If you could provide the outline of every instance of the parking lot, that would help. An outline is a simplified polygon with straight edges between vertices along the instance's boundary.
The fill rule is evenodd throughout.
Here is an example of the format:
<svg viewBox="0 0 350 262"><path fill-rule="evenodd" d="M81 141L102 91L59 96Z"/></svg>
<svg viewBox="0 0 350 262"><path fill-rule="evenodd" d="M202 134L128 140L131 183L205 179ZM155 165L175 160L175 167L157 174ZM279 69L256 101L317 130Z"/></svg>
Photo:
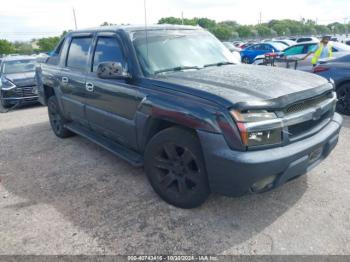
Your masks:
<svg viewBox="0 0 350 262"><path fill-rule="evenodd" d="M49 127L46 107L31 107L0 115L0 254L195 254L350 254L350 118L346 116L338 146L324 162L308 174L271 192L257 195L250 195L239 198L230 198L214 195L200 208L189 210L178 209L165 203L154 193L141 169L134 168L100 147L78 136L62 140L56 137Z"/></svg>

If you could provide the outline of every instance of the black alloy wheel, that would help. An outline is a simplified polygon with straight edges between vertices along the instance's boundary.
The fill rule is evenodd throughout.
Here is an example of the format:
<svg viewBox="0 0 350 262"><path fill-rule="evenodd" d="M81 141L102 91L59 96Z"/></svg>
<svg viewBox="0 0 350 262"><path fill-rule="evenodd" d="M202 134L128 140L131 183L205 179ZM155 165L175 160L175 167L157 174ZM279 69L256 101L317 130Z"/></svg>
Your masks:
<svg viewBox="0 0 350 262"><path fill-rule="evenodd" d="M145 168L151 184L157 193L167 202L176 206L184 208L192 208L198 206L203 203L209 194L209 188L203 160L198 140L194 135L187 131L179 128L169 128L161 132L152 139L146 151L145 158Z"/></svg>
<svg viewBox="0 0 350 262"><path fill-rule="evenodd" d="M60 111L58 104L57 99L55 96L51 96L48 100L48 111L50 124L56 136L60 137L61 138L65 138L73 135L74 134L64 127L65 122L66 122Z"/></svg>
<svg viewBox="0 0 350 262"><path fill-rule="evenodd" d="M350 84L340 86L337 90L337 94L338 100L336 107L336 109L339 113L347 115L350 115Z"/></svg>

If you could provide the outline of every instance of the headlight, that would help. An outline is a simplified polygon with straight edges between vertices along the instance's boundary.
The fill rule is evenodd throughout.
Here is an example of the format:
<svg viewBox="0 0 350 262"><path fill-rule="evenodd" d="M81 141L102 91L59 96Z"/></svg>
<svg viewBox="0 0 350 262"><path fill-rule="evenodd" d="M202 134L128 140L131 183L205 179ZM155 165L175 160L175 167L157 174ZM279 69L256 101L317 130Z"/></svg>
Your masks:
<svg viewBox="0 0 350 262"><path fill-rule="evenodd" d="M235 119L236 121L243 122L254 122L263 121L271 119L276 119L277 117L275 113L264 111L266 110L258 111L249 111L245 113L241 113L238 111L233 110L231 113Z"/></svg>
<svg viewBox="0 0 350 262"><path fill-rule="evenodd" d="M249 111L242 113L232 109L231 114L236 121L239 129L242 141L245 146L249 147L280 144L282 141L282 126L275 127L278 122L278 118L276 114L265 110L253 111ZM273 126L272 128L268 126Z"/></svg>
<svg viewBox="0 0 350 262"><path fill-rule="evenodd" d="M15 84L14 84L9 80L5 78L2 78L1 81L1 89L4 90L10 90L16 87Z"/></svg>

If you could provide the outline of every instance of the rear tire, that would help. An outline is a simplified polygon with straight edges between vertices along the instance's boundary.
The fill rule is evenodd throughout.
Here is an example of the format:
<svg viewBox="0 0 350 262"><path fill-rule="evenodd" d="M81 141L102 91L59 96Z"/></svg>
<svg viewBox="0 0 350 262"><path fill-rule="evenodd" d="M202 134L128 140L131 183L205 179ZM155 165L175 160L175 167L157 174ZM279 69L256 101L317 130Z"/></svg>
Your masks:
<svg viewBox="0 0 350 262"><path fill-rule="evenodd" d="M168 203L181 208L192 208L200 206L206 200L210 193L209 185L206 172L200 144L196 135L191 132L181 128L176 127L172 127L159 132L154 136L148 144L145 151L145 171L150 182L154 190L158 193L160 197Z"/></svg>
<svg viewBox="0 0 350 262"><path fill-rule="evenodd" d="M342 85L341 86L337 88L336 93L337 91L337 95L338 101L336 107L336 111L342 114L346 115L350 115L350 83Z"/></svg>
<svg viewBox="0 0 350 262"><path fill-rule="evenodd" d="M57 137L64 138L74 135L74 133L73 133L64 127L64 124L67 122L60 111L56 96L51 96L48 100L48 111L50 123L51 127Z"/></svg>
<svg viewBox="0 0 350 262"><path fill-rule="evenodd" d="M242 63L247 64L251 63L250 62L248 57L243 57L242 59Z"/></svg>

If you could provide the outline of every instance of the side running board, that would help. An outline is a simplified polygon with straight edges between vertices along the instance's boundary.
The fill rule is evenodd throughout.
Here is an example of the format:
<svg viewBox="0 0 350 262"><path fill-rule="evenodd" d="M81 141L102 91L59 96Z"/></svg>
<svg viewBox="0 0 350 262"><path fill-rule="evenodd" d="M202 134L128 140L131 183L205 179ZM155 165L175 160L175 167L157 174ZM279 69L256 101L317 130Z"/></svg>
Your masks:
<svg viewBox="0 0 350 262"><path fill-rule="evenodd" d="M132 165L138 167L143 166L143 157L142 155L119 144L103 136L99 135L84 127L78 124L74 123L69 123L64 126L74 133L75 133L99 145L112 153L128 162Z"/></svg>

